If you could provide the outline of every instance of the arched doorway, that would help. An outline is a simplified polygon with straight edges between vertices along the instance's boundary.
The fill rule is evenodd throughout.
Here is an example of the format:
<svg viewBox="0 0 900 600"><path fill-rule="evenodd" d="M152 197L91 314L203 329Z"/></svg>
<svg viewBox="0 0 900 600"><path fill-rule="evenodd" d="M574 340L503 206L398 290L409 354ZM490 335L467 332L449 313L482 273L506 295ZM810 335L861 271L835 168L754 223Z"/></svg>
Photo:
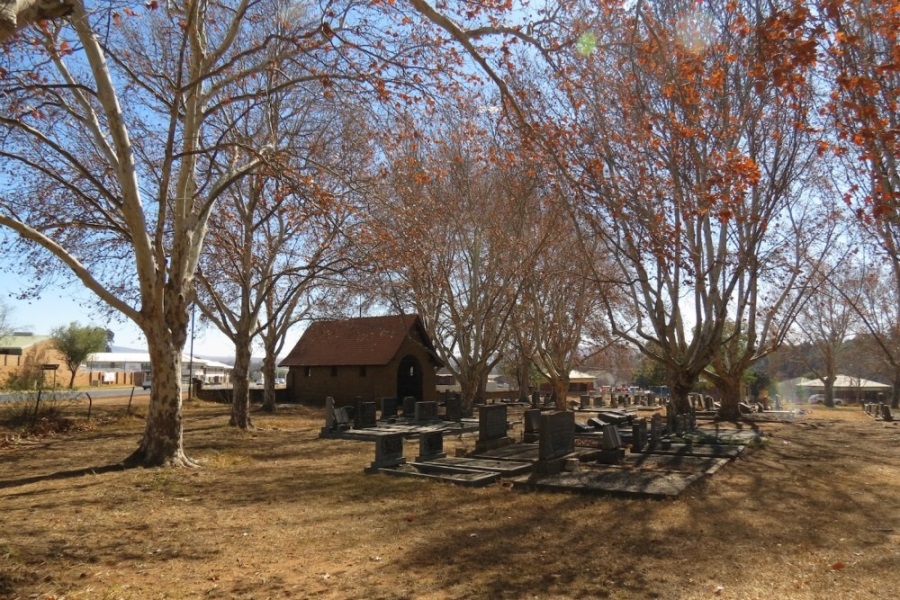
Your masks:
<svg viewBox="0 0 900 600"><path fill-rule="evenodd" d="M401 399L408 396L413 396L419 401L423 401L423 376L421 364L415 356L411 355L407 355L400 361L397 374L397 398Z"/></svg>

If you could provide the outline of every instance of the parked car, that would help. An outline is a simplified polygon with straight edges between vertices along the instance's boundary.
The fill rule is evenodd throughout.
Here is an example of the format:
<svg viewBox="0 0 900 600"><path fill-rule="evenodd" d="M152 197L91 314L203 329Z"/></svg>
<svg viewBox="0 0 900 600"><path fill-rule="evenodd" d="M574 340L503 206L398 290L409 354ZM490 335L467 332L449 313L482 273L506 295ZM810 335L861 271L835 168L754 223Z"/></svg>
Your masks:
<svg viewBox="0 0 900 600"><path fill-rule="evenodd" d="M282 377L279 377L275 378L274 382L276 386L283 385L281 386L286 385L286 379Z"/></svg>

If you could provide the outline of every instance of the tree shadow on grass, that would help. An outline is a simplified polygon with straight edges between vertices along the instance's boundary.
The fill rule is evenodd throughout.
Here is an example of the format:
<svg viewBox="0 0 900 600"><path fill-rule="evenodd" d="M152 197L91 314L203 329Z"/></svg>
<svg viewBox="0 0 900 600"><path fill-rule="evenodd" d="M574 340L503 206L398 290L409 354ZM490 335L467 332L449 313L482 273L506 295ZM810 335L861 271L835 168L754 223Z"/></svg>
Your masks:
<svg viewBox="0 0 900 600"><path fill-rule="evenodd" d="M76 469L16 479L0 480L0 490L5 489L9 489L21 486L42 482L64 480L82 477L88 475L95 475L119 471L123 471L128 468L122 463L116 463L107 465L87 467Z"/></svg>

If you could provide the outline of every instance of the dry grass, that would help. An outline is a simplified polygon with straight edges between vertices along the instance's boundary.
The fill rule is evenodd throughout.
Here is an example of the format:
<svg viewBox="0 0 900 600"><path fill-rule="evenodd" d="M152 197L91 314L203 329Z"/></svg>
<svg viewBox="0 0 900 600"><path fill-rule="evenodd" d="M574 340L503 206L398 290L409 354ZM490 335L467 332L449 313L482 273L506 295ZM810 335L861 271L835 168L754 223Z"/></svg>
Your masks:
<svg viewBox="0 0 900 600"><path fill-rule="evenodd" d="M255 414L258 430L247 434L228 428L226 407L197 403L186 409L186 451L205 465L201 470L120 470L113 465L131 452L143 428L140 418L118 417L99 427L59 437L21 441L0 450L0 598L134 599L167 598L759 598L895 598L900 564L900 426L873 421L856 409L817 409L798 423L763 425L771 440L677 501L641 501L513 491L501 485L475 490L417 480L362 474L375 455L372 443L317 439L320 412L302 407L288 408L273 416Z"/></svg>

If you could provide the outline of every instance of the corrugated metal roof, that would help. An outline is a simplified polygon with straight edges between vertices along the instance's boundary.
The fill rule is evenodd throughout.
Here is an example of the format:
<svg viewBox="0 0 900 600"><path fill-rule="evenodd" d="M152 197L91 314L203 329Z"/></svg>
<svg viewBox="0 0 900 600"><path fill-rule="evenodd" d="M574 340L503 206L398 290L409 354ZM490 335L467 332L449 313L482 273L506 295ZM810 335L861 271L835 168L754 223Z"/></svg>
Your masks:
<svg viewBox="0 0 900 600"><path fill-rule="evenodd" d="M410 337L424 344L434 357L434 347L418 315L392 315L377 317L368 317L331 321L321 321L312 323L292 350L281 362L279 366L378 366L387 364L395 357L404 341Z"/></svg>
<svg viewBox="0 0 900 600"><path fill-rule="evenodd" d="M35 335L31 334L25 335L13 333L15 334L0 337L0 348L7 349L24 349L42 341L49 339L50 335Z"/></svg>

